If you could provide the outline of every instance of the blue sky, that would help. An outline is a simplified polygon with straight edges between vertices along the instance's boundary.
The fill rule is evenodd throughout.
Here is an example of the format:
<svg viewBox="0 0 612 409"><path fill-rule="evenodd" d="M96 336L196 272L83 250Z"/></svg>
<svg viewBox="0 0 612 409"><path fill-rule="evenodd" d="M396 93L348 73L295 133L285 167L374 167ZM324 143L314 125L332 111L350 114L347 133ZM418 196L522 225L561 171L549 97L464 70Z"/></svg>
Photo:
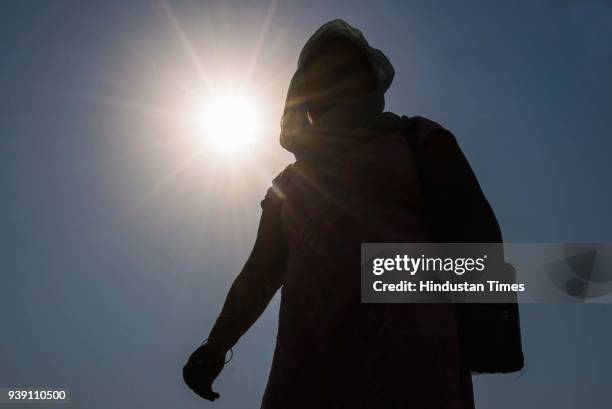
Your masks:
<svg viewBox="0 0 612 409"><path fill-rule="evenodd" d="M602 1L474 2L427 1L209 2L152 2L4 1L0 7L0 86L3 96L0 112L0 227L1 261L0 316L4 328L0 343L0 386L69 386L74 408L143 407L206 407L181 384L180 369L188 353L207 334L232 280L251 249L260 210L259 204L273 176L293 159L277 145L277 123L291 73L304 40L325 21L340 17L362 30L372 45L386 53L397 72L387 96L387 109L399 114L427 116L455 133L498 217L507 242L612 241L612 219L610 114L612 106L612 4ZM475 377L476 407L517 408L608 408L612 399L612 311L608 305L521 305L527 368L522 374ZM185 129L180 110L202 85L194 55L215 81L232 83L243 78L245 64L257 55L251 80L257 87L267 84L269 130L250 159L228 158L219 161L206 152L180 169L191 145L174 146L171 138ZM275 334L277 299L236 348L235 356L217 382L222 399L210 405L220 408L258 407L268 372ZM192 50L182 41L166 10L170 10Z"/></svg>

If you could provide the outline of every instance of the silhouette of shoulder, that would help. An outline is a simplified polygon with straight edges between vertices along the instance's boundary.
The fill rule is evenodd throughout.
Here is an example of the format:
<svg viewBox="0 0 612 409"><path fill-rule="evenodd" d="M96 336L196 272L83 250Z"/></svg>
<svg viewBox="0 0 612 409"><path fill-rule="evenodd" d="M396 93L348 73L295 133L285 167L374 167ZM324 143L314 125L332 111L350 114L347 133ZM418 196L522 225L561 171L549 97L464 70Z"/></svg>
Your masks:
<svg viewBox="0 0 612 409"><path fill-rule="evenodd" d="M279 205L285 196L284 192L294 171L294 164L289 164L286 168L281 171L272 181L272 186L268 190L264 198L261 202L262 208L267 205Z"/></svg>
<svg viewBox="0 0 612 409"><path fill-rule="evenodd" d="M404 117L405 125L409 127L414 132L415 132L420 143L429 143L432 139L436 141L445 140L445 139L454 141L454 135L447 129L438 123L428 118L421 116L415 116L411 117Z"/></svg>

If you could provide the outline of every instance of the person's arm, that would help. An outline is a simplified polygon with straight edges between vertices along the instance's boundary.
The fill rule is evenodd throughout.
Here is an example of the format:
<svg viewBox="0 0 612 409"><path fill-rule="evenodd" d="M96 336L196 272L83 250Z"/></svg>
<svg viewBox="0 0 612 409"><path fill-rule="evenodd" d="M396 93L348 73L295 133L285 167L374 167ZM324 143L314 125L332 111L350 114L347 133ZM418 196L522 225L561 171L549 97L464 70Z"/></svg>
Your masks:
<svg viewBox="0 0 612 409"><path fill-rule="evenodd" d="M234 281L230 289L221 312L208 337L208 342L225 351L230 349L261 315L282 283L287 256L287 244L280 217L280 209L273 204L264 205L256 240L252 251L241 272Z"/></svg>
<svg viewBox="0 0 612 409"><path fill-rule="evenodd" d="M203 398L212 401L220 396L212 390L212 384L224 366L226 353L261 315L278 289L282 284L288 251L287 243L280 216L280 201L273 195L275 190L271 189L262 203L263 210L254 247L242 270L233 283L226 298L223 308L212 329L205 344L199 347L192 353L183 369L183 380L197 394Z"/></svg>

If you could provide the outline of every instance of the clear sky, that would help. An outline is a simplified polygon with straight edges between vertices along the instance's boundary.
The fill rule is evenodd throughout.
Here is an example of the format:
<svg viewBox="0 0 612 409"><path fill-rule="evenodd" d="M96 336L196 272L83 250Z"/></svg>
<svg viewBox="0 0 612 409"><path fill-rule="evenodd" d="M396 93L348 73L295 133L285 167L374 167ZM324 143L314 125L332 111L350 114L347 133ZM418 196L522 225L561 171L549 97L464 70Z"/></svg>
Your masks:
<svg viewBox="0 0 612 409"><path fill-rule="evenodd" d="M277 145L278 123L286 89L299 52L307 37L324 22L340 17L362 30L371 44L387 54L397 73L387 97L387 109L399 114L422 115L438 121L456 135L500 221L507 242L612 241L611 151L612 71L612 3L605 1L535 1L509 2L375 1L179 2L129 1L84 2L58 1L3 1L0 5L0 245L0 324L0 386L51 386L71 388L72 408L146 407L153 408L184 407L257 408L268 374L275 334L278 298L238 345L233 359L216 383L222 399L212 404L200 401L181 383L181 368L188 354L207 334L231 283L251 249L260 210L259 204L274 175L293 159ZM527 366L522 374L475 377L475 392L479 408L608 408L612 399L612 309L606 305L521 305ZM246 81L261 99L263 128L257 146L237 156L202 149L194 122L210 87L227 88Z"/></svg>

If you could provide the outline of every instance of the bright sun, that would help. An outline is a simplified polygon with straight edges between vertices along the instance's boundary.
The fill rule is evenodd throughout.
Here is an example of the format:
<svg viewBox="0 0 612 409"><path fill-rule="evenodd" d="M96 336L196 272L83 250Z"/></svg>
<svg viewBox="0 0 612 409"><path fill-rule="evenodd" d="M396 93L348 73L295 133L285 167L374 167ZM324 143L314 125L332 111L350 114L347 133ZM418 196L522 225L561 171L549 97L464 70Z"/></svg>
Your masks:
<svg viewBox="0 0 612 409"><path fill-rule="evenodd" d="M226 92L211 97L206 103L201 116L202 131L207 145L214 150L225 153L233 153L246 150L252 146L258 136L261 125L261 116L256 102L243 93L237 92Z"/></svg>

